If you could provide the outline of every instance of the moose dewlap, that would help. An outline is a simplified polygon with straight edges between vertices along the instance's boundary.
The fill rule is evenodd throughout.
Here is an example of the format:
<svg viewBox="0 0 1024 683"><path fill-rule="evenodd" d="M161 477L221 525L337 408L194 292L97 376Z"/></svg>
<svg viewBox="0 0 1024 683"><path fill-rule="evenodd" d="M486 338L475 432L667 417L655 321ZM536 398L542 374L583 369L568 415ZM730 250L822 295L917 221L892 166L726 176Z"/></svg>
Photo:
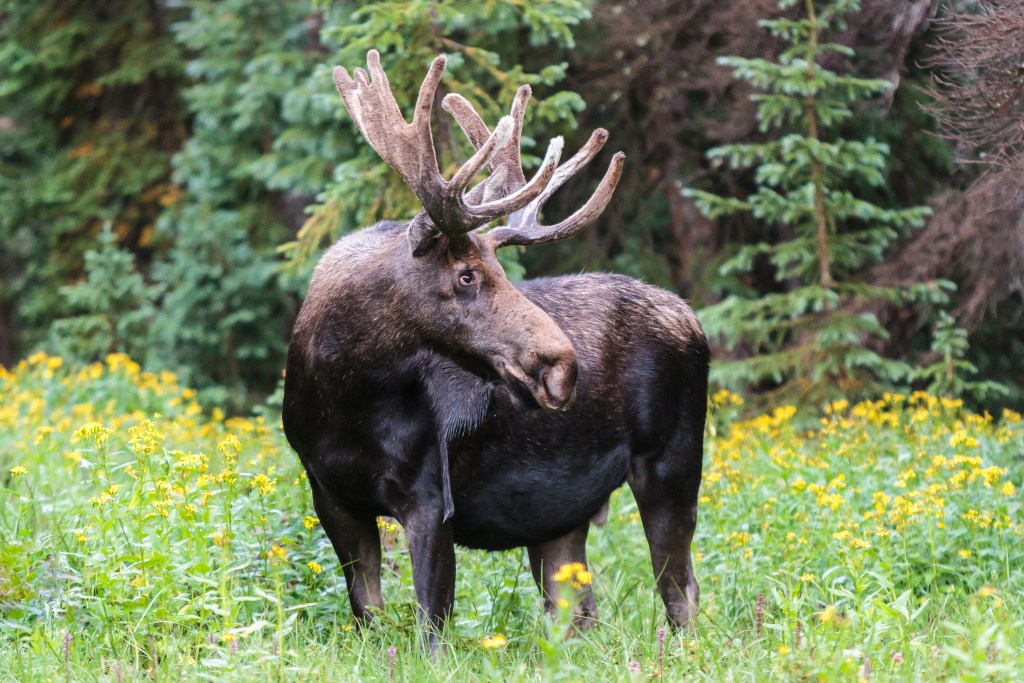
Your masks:
<svg viewBox="0 0 1024 683"><path fill-rule="evenodd" d="M283 414L285 434L306 468L318 516L344 567L353 615L363 621L383 606L380 584L381 552L376 516L391 515L406 528L419 613L431 651L454 604L455 544L495 550L526 546L533 573L550 606L558 568L572 562L586 564L585 543L590 520L617 487L628 482L636 498L650 548L655 576L672 625L686 624L696 614L699 593L690 555L701 475L709 354L703 332L690 307L677 296L627 277L603 273L509 282L496 257L497 248L567 239L593 222L608 205L622 170L623 154L617 153L591 199L558 225L542 225L537 216L551 194L602 150L608 132L598 129L577 154L559 166L562 138L552 140L539 171L527 182L520 160L520 140L529 87L520 87L509 114L491 131L465 98L450 94L442 101L477 151L448 181L441 176L432 142L431 107L445 67L444 56L435 58L421 87L411 124L401 114L376 51L368 52L368 71L335 69L335 84L364 138L415 192L424 209L409 222L383 222L345 237L326 252L317 267L291 337ZM580 626L597 617L593 595L587 592L575 608ZM509 223L484 233L479 229L506 215ZM489 176L471 188L469 183L487 165Z"/></svg>

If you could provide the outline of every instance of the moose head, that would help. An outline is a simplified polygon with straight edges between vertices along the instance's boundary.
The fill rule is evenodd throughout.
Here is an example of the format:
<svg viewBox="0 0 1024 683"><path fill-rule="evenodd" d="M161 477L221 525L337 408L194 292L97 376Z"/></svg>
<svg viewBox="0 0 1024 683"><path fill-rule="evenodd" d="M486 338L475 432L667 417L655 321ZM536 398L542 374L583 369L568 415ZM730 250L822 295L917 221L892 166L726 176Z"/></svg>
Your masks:
<svg viewBox="0 0 1024 683"><path fill-rule="evenodd" d="M559 166L563 142L559 136L551 140L539 171L527 182L521 163L520 146L524 113L531 91L528 85L519 88L510 112L491 131L466 99L453 93L444 98L443 107L452 114L477 151L447 180L442 177L433 144L430 121L432 106L447 60L441 55L434 60L420 88L411 124L406 122L393 95L376 49L368 52L368 72L357 67L352 78L342 66L334 70L334 82L362 135L415 193L423 208L406 226L408 247L403 254L391 254L393 276L386 285L397 293L396 308L402 311L404 330L414 329L422 342L446 356L526 392L546 411L565 410L573 402L578 366L572 344L556 323L509 282L495 254L502 246L547 243L572 236L593 222L607 206L621 174L624 155L618 152L591 198L568 218L554 225L542 225L537 217L548 197L600 152L609 134L598 128L575 156ZM468 186L486 165L491 174L467 191ZM487 225L507 215L509 224L484 232Z"/></svg>

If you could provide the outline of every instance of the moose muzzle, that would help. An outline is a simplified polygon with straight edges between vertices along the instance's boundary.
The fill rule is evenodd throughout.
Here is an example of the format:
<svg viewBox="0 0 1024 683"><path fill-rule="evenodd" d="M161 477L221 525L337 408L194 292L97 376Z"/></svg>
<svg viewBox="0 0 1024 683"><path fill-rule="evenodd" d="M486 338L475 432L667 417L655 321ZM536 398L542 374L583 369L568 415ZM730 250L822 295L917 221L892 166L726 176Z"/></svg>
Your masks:
<svg viewBox="0 0 1024 683"><path fill-rule="evenodd" d="M491 358L491 363L502 380L511 387L526 391L543 410L550 412L562 411L570 408L574 400L578 371L578 365L575 353L567 339L564 346L560 345L555 352L540 353L531 350L518 355L517 361L512 361L504 355L496 355Z"/></svg>

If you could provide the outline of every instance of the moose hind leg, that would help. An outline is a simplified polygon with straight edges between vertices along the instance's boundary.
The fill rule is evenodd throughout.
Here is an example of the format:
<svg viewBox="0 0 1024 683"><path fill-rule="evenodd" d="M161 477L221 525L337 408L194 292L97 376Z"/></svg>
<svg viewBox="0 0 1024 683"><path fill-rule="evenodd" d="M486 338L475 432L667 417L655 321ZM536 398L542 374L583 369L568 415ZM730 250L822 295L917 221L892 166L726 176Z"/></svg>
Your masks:
<svg viewBox="0 0 1024 683"><path fill-rule="evenodd" d="M358 624L365 625L372 620L375 613L384 610L381 589L381 549L379 533L375 517L356 516L335 503L314 481L313 486L313 502L319 519L339 558L345 575L352 612Z"/></svg>
<svg viewBox="0 0 1024 683"><path fill-rule="evenodd" d="M666 608L668 619L673 628L691 626L699 610L699 588L694 573L691 556L691 544L697 521L697 501L701 478L702 430L695 437L677 434L660 456L635 457L631 465L628 481L636 499L641 519L650 548L653 568L659 590Z"/></svg>
<svg viewBox="0 0 1024 683"><path fill-rule="evenodd" d="M556 610L556 603L563 588L556 579L556 575L561 567L573 563L581 563L586 569L587 563L585 546L589 528L588 522L564 536L544 543L527 547L533 577L544 597L545 610L550 614ZM573 606L573 626L580 630L585 630L597 624L598 620L598 612L592 586L586 585L580 589L576 602Z"/></svg>

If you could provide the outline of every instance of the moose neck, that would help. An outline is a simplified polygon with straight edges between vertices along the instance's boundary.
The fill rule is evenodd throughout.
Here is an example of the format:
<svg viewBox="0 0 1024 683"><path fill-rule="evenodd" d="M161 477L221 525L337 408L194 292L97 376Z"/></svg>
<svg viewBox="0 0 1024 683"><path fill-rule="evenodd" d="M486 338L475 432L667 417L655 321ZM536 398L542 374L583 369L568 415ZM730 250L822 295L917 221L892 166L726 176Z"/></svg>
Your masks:
<svg viewBox="0 0 1024 683"><path fill-rule="evenodd" d="M305 304L296 323L294 335L304 340L303 347L311 366L362 368L367 377L385 371L392 373L399 370L423 349L421 317L425 314L418 258L411 255L403 224L381 223L343 238L328 251L314 272ZM350 375L339 379L345 381L358 379Z"/></svg>

